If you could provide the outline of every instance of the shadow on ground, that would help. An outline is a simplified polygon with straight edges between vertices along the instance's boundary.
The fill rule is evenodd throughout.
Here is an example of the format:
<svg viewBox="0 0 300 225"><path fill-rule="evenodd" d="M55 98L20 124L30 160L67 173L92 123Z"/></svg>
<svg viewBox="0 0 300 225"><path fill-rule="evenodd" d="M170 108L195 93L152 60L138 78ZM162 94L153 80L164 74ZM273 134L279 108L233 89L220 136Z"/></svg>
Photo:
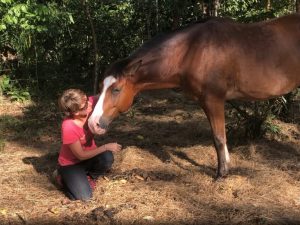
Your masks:
<svg viewBox="0 0 300 225"><path fill-rule="evenodd" d="M154 155L166 164L171 161L170 152L180 158L198 167L199 170L209 175L215 174L213 168L201 165L194 160L190 158L183 152L179 149L200 146L213 146L209 124L204 114L196 115L201 110L197 103L184 98L179 91L153 91L140 96L136 98L133 110L121 116L113 122L107 135L98 137L96 139L99 145L110 142L118 142L125 147L130 146L136 146ZM60 143L60 125L62 117L57 108L55 103L36 104L28 107L24 110L24 116L16 116L4 115L0 116L0 127L6 140L13 141L25 146L32 146L43 153L47 148L54 143ZM258 140L250 144L258 146L259 153L273 166L276 166L276 160L285 160L288 162L292 162L300 158L299 150L294 146L287 142L283 143L275 140ZM25 159L24 163L32 163L38 171L49 173L46 165L55 165L57 154L51 154L43 155L40 159ZM241 143L231 147L230 151L251 157L251 148L248 142ZM154 119L160 116L169 116L168 121ZM150 116L153 120L146 119L142 116ZM246 176L248 171L239 169L240 174L243 170ZM60 150L58 144L57 147L56 153ZM299 170L299 167L294 167L293 170ZM177 116L181 117L181 120L176 120ZM231 136L229 140L233 139L237 137ZM182 110L178 113L173 113L179 110ZM235 173L234 170L230 173Z"/></svg>

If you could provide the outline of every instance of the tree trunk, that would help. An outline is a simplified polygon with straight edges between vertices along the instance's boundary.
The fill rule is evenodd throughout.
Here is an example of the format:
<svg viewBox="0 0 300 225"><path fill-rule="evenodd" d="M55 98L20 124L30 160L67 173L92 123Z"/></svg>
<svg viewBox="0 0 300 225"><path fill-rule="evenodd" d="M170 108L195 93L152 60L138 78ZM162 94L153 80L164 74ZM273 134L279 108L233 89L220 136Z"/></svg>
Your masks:
<svg viewBox="0 0 300 225"><path fill-rule="evenodd" d="M270 11L271 7L271 0L267 0L266 9L268 11Z"/></svg>
<svg viewBox="0 0 300 225"><path fill-rule="evenodd" d="M156 33L160 32L159 31L159 11L158 0L156 0Z"/></svg>
<svg viewBox="0 0 300 225"><path fill-rule="evenodd" d="M172 30L174 30L178 28L180 23L180 15L179 10L178 1L173 1L172 4L173 4L172 7Z"/></svg>
<svg viewBox="0 0 300 225"><path fill-rule="evenodd" d="M300 0L296 0L296 13L300 13Z"/></svg>
<svg viewBox="0 0 300 225"><path fill-rule="evenodd" d="M151 2L149 5L148 1L146 1L147 5L146 3L146 19L147 35L147 40L150 40L151 38Z"/></svg>
<svg viewBox="0 0 300 225"><path fill-rule="evenodd" d="M88 0L82 0L83 7L85 7L85 10L87 18L90 24L92 34L94 53L94 79L93 88L93 92L94 96L98 91L99 73L99 57L97 41L97 36L95 30L95 29L92 18L90 12L90 10Z"/></svg>
<svg viewBox="0 0 300 225"><path fill-rule="evenodd" d="M218 15L218 11L220 4L220 0L204 0L202 4L202 6L203 14L205 18L212 17L217 17Z"/></svg>
<svg viewBox="0 0 300 225"><path fill-rule="evenodd" d="M218 10L220 5L220 1L218 0L214 0L214 7L213 12L213 16L217 17L218 15Z"/></svg>
<svg viewBox="0 0 300 225"><path fill-rule="evenodd" d="M202 13L204 18L210 17L209 16L209 5L207 1L203 1L202 4Z"/></svg>

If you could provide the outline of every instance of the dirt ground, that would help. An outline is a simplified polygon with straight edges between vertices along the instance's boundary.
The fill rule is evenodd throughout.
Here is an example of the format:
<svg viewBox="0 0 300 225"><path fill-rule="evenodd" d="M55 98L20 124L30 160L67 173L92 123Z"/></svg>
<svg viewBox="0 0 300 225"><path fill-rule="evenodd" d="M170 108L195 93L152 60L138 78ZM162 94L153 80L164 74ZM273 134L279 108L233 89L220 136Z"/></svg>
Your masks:
<svg viewBox="0 0 300 225"><path fill-rule="evenodd" d="M117 141L125 148L115 156L115 162L111 173L99 179L91 202L69 201L59 189L52 183L51 174L55 168L60 144L60 118L55 103L45 105L12 103L2 97L0 103L0 224L137 224L281 224L300 224L300 129L298 125L275 121L281 129L281 135L275 138L268 137L252 142L243 141L239 136L228 136L231 165L230 176L219 183L214 180L217 163L209 125L203 112L196 103L182 96L180 92L170 90L148 92L138 96L131 110L114 121L108 133L104 136L97 138L97 143L102 144L112 141Z"/></svg>

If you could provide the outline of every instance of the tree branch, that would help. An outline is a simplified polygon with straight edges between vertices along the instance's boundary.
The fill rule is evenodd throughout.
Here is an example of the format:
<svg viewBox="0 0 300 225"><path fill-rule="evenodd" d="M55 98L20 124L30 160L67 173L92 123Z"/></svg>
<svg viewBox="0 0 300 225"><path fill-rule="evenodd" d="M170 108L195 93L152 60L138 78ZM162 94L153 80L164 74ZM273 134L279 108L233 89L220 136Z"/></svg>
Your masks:
<svg viewBox="0 0 300 225"><path fill-rule="evenodd" d="M99 75L99 57L97 41L97 37L94 26L92 17L90 11L88 0L82 0L82 4L85 9L86 15L88 20L90 24L92 34L94 53L94 77L93 90L93 94L96 94L98 90L98 86L99 78L98 73Z"/></svg>

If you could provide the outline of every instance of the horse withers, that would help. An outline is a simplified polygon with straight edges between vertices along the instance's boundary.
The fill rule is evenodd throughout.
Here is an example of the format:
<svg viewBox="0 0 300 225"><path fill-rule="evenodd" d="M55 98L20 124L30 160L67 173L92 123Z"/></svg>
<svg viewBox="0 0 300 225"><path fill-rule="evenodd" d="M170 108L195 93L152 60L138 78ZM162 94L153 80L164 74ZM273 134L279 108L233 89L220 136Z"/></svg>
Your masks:
<svg viewBox="0 0 300 225"><path fill-rule="evenodd" d="M226 142L224 107L225 101L233 99L252 100L262 100L276 97L287 93L300 85L300 14L294 14L263 22L248 24L239 23L226 19L213 19L203 23L199 23L151 40L139 48L130 56L114 63L107 69L103 83L103 88L98 102L87 123L94 134L100 129L106 130L110 122L120 113L127 111L133 103L134 96L142 90L180 87L186 92L195 97L203 109L211 125L218 161L217 179L228 175L228 165L230 160Z"/></svg>

